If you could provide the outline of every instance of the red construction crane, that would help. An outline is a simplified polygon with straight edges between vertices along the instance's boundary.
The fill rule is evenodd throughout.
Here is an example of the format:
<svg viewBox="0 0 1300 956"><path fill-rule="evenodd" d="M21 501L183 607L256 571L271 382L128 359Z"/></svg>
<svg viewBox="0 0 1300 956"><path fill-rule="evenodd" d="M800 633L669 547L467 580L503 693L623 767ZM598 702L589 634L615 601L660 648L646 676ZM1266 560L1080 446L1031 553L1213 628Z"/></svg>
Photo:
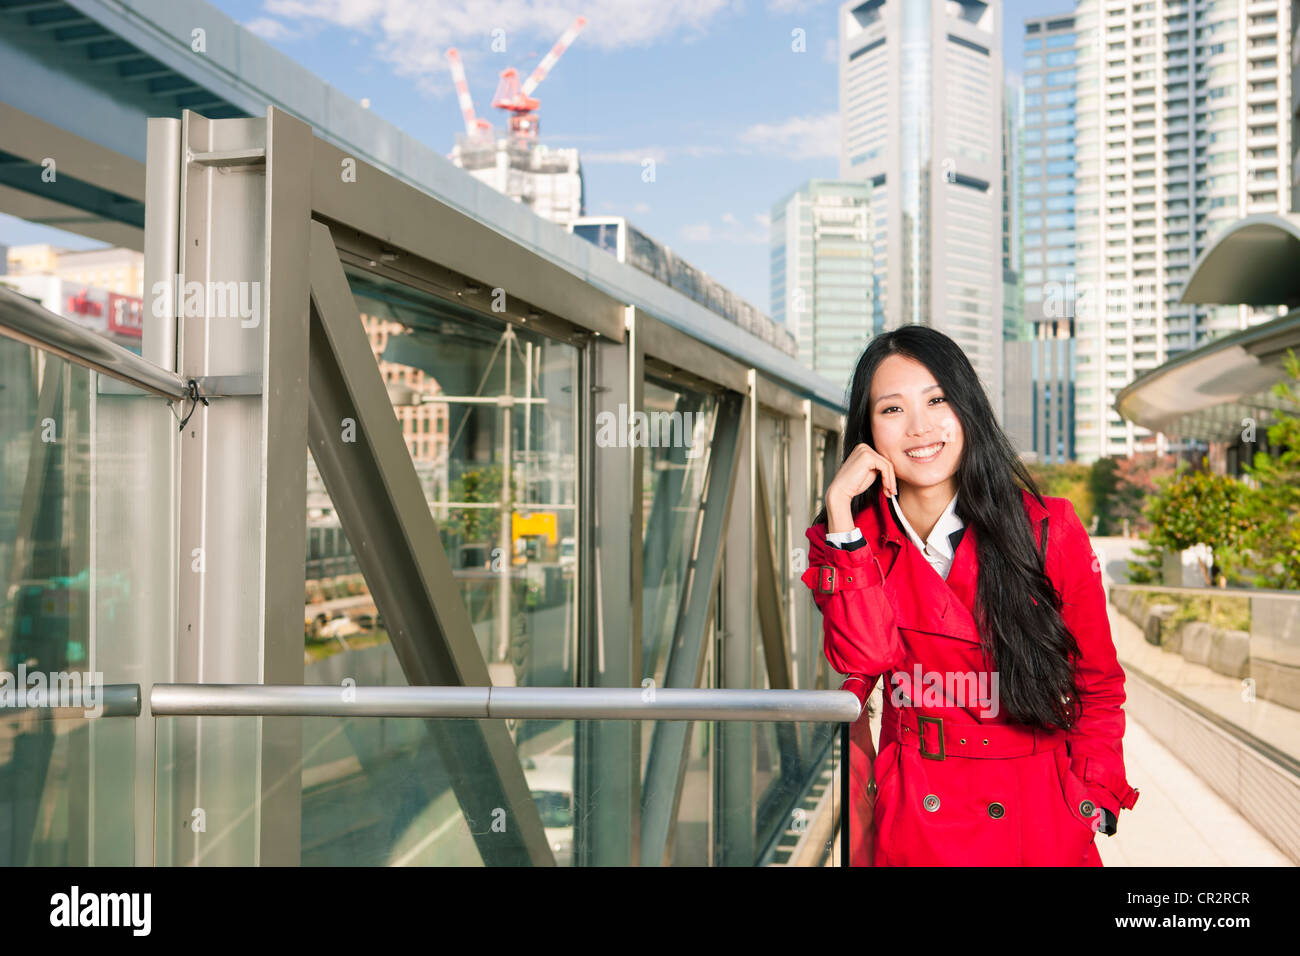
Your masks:
<svg viewBox="0 0 1300 956"><path fill-rule="evenodd" d="M458 52L454 47L446 50L446 57L450 66L462 113L464 118L467 136L472 140L492 140L492 127L490 122L476 117L471 95L468 90L465 72Z"/></svg>
<svg viewBox="0 0 1300 956"><path fill-rule="evenodd" d="M539 129L539 119L536 113L540 102L530 95L544 79L587 22L585 17L578 16L523 84L519 85L518 72L513 66L502 71L498 87L492 102L493 107L504 109L511 113L507 123L512 137L535 142Z"/></svg>

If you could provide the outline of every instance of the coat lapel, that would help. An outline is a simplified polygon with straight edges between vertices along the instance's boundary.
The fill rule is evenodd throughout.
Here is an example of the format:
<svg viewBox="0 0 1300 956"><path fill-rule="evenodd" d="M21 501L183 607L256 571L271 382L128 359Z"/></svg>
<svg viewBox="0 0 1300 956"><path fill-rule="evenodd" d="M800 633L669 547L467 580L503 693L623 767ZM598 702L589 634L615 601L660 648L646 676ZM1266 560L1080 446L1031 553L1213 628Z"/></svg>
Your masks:
<svg viewBox="0 0 1300 956"><path fill-rule="evenodd" d="M885 574L894 586L887 589L899 627L917 630L978 644L980 640L974 618L978 587L977 530L969 524L954 536L960 535L955 548L954 559L946 581L933 568L897 524L882 487L878 486L875 500L858 515L855 522L868 542L873 543ZM1048 511L1028 492L1022 490L1022 499L1036 543L1040 524ZM907 573L893 576L898 561L905 562Z"/></svg>

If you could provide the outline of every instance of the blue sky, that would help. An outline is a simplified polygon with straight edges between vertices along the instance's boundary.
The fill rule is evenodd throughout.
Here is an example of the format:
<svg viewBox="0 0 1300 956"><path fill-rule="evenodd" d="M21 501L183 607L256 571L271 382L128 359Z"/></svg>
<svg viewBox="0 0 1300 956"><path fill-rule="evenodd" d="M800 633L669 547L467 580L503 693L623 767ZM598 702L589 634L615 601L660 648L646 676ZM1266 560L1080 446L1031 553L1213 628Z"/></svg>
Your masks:
<svg viewBox="0 0 1300 956"><path fill-rule="evenodd" d="M589 4L561 0L215 0L215 5L349 96L369 99L371 109L446 155L463 125L442 52L452 44L460 49L477 111L502 129L505 120L489 106L501 69L515 65L525 77L578 12L589 18L587 26L539 89L542 142L581 149L589 214L623 215L760 308L768 311L768 218L773 203L810 178L837 176L836 0L607 0ZM1024 16L1072 9L1071 0L1009 0L1004 5L1004 55L1008 72L1020 69ZM0 243L45 241L43 231L0 216ZM655 159L655 182L642 181L642 159ZM505 39L505 52L492 51L494 30ZM794 52L795 30L803 30L804 52Z"/></svg>

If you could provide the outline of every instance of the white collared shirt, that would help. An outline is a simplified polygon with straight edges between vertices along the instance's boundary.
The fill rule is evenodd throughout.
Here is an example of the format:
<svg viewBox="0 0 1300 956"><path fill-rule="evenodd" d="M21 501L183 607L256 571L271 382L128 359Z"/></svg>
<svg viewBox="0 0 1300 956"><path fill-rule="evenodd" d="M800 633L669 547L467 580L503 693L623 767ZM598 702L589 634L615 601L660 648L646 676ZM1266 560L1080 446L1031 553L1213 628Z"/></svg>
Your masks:
<svg viewBox="0 0 1300 956"><path fill-rule="evenodd" d="M939 575L946 580L954 558L955 550L949 537L954 532L964 528L964 523L956 512L957 495L956 493L936 522L927 539L923 541L907 520L900 506L893 509L909 537ZM862 531L855 527L852 531L828 533L826 537L828 542L841 547L861 539ZM889 502L894 507L892 497Z"/></svg>

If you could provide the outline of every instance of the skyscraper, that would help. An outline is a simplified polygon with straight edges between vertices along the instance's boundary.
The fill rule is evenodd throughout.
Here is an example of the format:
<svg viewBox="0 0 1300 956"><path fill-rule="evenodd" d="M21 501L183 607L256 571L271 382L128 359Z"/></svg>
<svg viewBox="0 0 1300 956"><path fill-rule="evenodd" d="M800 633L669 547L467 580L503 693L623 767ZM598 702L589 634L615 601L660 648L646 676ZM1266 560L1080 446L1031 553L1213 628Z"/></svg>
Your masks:
<svg viewBox="0 0 1300 956"><path fill-rule="evenodd" d="M881 325L888 330L908 323L932 324L961 344L981 377L1000 418L1002 413L1003 330L1002 195L1002 108L1001 3L973 0L849 0L839 10L841 146L840 177L872 184L873 218L885 234L883 254L875 259Z"/></svg>
<svg viewBox="0 0 1300 956"><path fill-rule="evenodd" d="M1014 396L1019 414L1012 437L1019 449L1039 461L1058 463L1074 458L1074 372L1076 147L1075 140L1076 69L1075 22L1071 14L1027 18L1025 23L1023 76L1024 106L1021 128L1021 180L1022 298L1024 319L1030 341L1008 346L1008 364L1016 370L1008 373L1009 403Z"/></svg>
<svg viewBox="0 0 1300 956"><path fill-rule="evenodd" d="M1075 140L1076 60L1074 18L1068 15L1028 18L1025 23L1024 68L1025 109L1022 134L1023 245L1025 292L1025 318L1030 325L1072 318L1074 302L1063 302L1063 291L1075 272L1075 201L1076 147Z"/></svg>
<svg viewBox="0 0 1300 956"><path fill-rule="evenodd" d="M1290 5L1284 0L1081 0L1075 11L1077 90L1077 173L1075 319L1078 359L1076 374L1076 437L1078 458L1085 461L1157 447L1155 436L1121 419L1113 407L1117 390L1144 372L1219 335L1268 319L1274 310L1237 306L1191 306L1179 302L1192 266L1218 230L1244 215L1287 211L1292 110L1287 76L1291 42Z"/></svg>
<svg viewBox="0 0 1300 956"><path fill-rule="evenodd" d="M1024 327L1024 311L1020 288L1022 264L1022 229L1020 180L1021 176L1022 150L1020 142L1020 131L1023 124L1023 91L1020 83L1005 83L1004 88L1002 128L1002 246L1004 339L1014 340L1027 337Z"/></svg>
<svg viewBox="0 0 1300 956"><path fill-rule="evenodd" d="M871 221L871 187L868 182L812 179L773 206L771 213L771 306L774 319L796 335L801 363L847 389L856 361L873 334L873 239Z"/></svg>

